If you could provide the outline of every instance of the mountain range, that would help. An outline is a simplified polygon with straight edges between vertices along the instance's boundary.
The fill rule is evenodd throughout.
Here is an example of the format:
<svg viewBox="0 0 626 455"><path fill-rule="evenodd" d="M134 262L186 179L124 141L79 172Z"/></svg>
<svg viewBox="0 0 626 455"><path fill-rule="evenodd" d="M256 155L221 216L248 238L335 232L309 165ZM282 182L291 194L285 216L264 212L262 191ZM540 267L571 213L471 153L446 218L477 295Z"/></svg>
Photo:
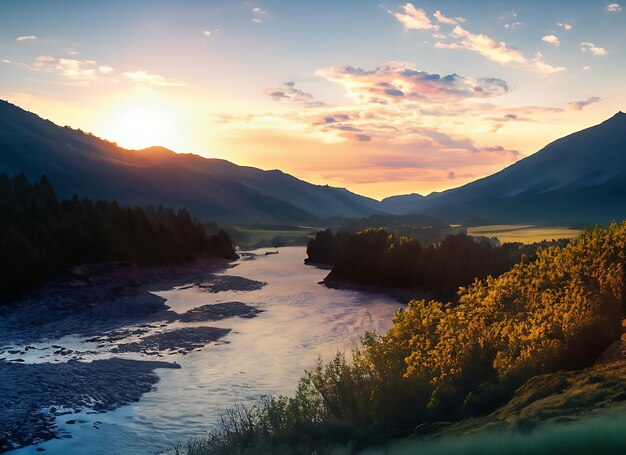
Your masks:
<svg viewBox="0 0 626 455"><path fill-rule="evenodd" d="M626 114L619 112L604 122L554 141L539 151L492 175L455 189L433 194L416 202L408 211L432 214L450 222L487 224L492 223L581 223L586 224L605 223L626 218Z"/></svg>
<svg viewBox="0 0 626 455"><path fill-rule="evenodd" d="M185 207L198 217L231 223L309 223L319 218L338 217L361 217L382 212L377 208L379 201L349 192L345 189L311 184L277 170L266 171L251 167L239 166L223 159L208 159L194 154L179 154L161 147L152 147L141 150L126 150L113 143L75 129L58 126L7 102L0 100L0 170L10 174L24 172L31 180L46 174L62 197L70 197L75 194L104 199L115 199L123 203L136 205L157 204L174 207Z"/></svg>
<svg viewBox="0 0 626 455"><path fill-rule="evenodd" d="M68 198L75 194L136 205L161 204L172 207L185 207L198 217L226 223L269 224L283 223L306 224L333 217L358 218L372 215L421 213L438 217L450 223L537 223L594 223L626 218L626 114L621 112L600 124L557 140L538 152L492 175L457 188L424 196L415 193L389 197L380 201L353 193L345 189L312 184L278 170L265 170L237 165L223 159L211 159L192 154L179 154L159 146L140 150L128 150L83 131L62 127L0 99L0 171L11 174L24 173L33 180L46 173L61 197Z"/></svg>

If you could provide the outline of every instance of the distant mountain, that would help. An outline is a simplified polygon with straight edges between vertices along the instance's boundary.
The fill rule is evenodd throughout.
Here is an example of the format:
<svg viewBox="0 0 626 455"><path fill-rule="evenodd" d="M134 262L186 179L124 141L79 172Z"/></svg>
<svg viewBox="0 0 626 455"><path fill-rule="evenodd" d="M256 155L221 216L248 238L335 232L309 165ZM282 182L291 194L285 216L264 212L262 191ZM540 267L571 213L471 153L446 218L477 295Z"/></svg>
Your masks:
<svg viewBox="0 0 626 455"><path fill-rule="evenodd" d="M380 202L379 207L382 210L390 214L401 215L412 213L416 206L424 200L424 196L416 193L411 193L411 194L392 196L385 198Z"/></svg>
<svg viewBox="0 0 626 455"><path fill-rule="evenodd" d="M611 118L598 125L588 128L555 141L536 153L492 175L452 190L430 195L415 204L411 211L415 213L426 213L440 217L448 222L463 223L474 220L496 223L604 223L614 220L626 219L626 114L620 112Z"/></svg>
<svg viewBox="0 0 626 455"><path fill-rule="evenodd" d="M142 150L126 150L114 144L78 130L59 126L0 99L0 171L12 174L23 172L33 181L46 173L61 197L70 197L74 194L105 199L115 199L123 203L136 205L159 204L174 207L185 207L197 216L222 222L237 223L309 223L319 218L336 217L363 217L381 212L376 200L357 195L344 189L310 184L280 171L266 171L250 167L238 166L225 160L204 158L194 154L178 154L161 147L153 147Z"/></svg>

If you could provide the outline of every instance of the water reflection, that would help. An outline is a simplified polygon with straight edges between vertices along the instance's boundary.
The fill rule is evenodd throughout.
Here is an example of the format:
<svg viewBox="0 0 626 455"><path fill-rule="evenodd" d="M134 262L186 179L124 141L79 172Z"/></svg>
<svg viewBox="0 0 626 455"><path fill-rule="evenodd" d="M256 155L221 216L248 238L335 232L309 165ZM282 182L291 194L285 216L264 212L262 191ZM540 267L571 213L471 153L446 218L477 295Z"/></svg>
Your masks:
<svg viewBox="0 0 626 455"><path fill-rule="evenodd" d="M87 423L68 425L61 419L61 426L71 431L72 439L54 440L39 446L47 449L47 453L72 454L105 454L115 453L136 454L155 453L201 434L218 418L220 411L236 402L253 400L264 394L291 393L304 369L312 366L317 355L328 357L338 350L347 352L354 347L364 330L386 330L399 303L384 295L371 295L364 292L329 289L317 283L329 272L304 265L305 249L301 247L282 248L279 254L266 256L263 249L255 260L241 260L224 274L268 282L267 286L251 292L228 291L215 294L201 291L196 288L177 289L159 293L176 312L183 312L195 307L212 303L239 301L257 306L265 311L253 319L230 319L209 323L213 326L232 328L231 333L220 342L184 356L172 355L166 360L179 362L183 368L176 370L158 370L160 380L155 391L144 395L140 402L106 414L82 414L74 418L82 418ZM35 446L18 452L35 453Z"/></svg>

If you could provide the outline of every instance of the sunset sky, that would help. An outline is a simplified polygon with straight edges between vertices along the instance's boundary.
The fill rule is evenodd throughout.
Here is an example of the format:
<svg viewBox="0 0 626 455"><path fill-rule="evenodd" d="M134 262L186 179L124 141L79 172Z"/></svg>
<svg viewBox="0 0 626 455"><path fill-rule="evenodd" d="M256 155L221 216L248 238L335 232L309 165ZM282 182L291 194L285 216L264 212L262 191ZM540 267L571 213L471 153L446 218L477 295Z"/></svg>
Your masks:
<svg viewBox="0 0 626 455"><path fill-rule="evenodd" d="M227 159L240 164L284 171L311 182L339 186L377 198L411 192L427 193L457 186L499 170L557 138L603 120L626 107L626 5L602 1L472 1L462 0L399 2L377 1L236 1L176 1L170 0L114 1L0 0L0 97L56 122L91 132L131 149L160 144L175 151Z"/></svg>

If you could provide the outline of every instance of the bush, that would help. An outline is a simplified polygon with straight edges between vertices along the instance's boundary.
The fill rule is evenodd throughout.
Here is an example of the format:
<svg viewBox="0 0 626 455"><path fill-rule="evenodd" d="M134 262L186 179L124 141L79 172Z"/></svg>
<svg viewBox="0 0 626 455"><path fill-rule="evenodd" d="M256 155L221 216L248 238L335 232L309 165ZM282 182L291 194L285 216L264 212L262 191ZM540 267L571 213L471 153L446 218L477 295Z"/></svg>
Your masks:
<svg viewBox="0 0 626 455"><path fill-rule="evenodd" d="M409 435L417 425L452 420L491 410L510 398L514 390L534 375L589 366L611 343L620 337L624 308L626 248L626 223L591 229L566 246L554 246L539 250L534 260L521 262L497 278L489 277L460 289L458 304L416 300L396 313L392 328L384 335L369 333L363 337L363 347L354 352L351 360L340 354L326 364L321 362L304 376L294 397L266 398L261 404L244 412L227 414L227 422L208 439L205 453L239 453L240 449L261 448L269 453L304 453L295 448L344 446L351 443L354 449L385 439ZM371 251L383 251L389 243L380 231L369 236ZM210 451L218 446L222 452Z"/></svg>

